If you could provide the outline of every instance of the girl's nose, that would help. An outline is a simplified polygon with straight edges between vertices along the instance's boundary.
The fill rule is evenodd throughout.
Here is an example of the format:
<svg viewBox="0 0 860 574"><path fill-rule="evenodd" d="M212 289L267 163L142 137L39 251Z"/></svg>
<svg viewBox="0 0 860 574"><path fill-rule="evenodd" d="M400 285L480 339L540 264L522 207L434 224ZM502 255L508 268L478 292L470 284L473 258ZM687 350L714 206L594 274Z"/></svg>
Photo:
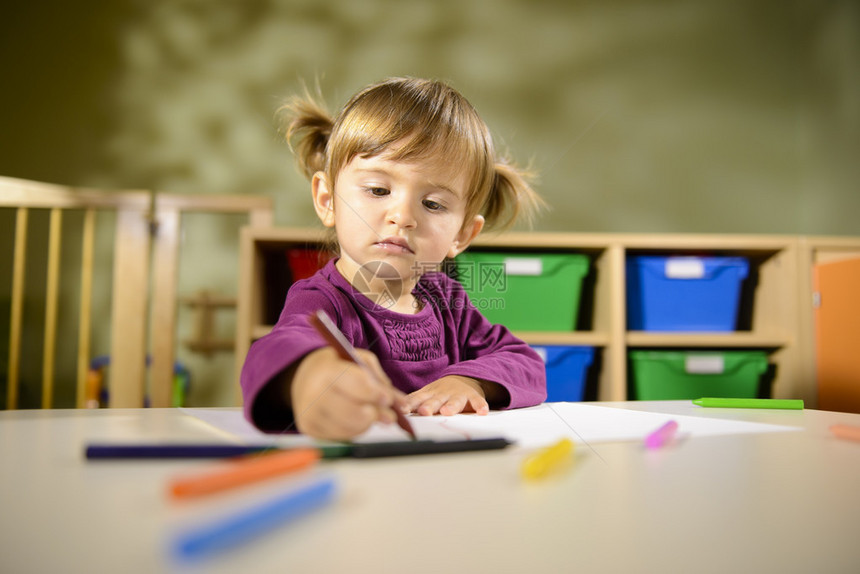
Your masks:
<svg viewBox="0 0 860 574"><path fill-rule="evenodd" d="M414 228L417 223L414 216L414 210L408 201L400 201L390 206L388 214L388 220L399 227L404 228Z"/></svg>

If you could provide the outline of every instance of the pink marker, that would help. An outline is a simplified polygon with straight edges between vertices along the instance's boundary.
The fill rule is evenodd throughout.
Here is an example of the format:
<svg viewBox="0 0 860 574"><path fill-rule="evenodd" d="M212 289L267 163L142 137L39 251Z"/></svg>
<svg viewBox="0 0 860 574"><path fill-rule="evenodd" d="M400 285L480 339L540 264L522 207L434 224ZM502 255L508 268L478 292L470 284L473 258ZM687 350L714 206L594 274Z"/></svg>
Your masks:
<svg viewBox="0 0 860 574"><path fill-rule="evenodd" d="M674 437L678 427L678 423L674 420L670 420L653 432L648 435L645 439L645 446L651 449L655 449L660 448L671 442Z"/></svg>

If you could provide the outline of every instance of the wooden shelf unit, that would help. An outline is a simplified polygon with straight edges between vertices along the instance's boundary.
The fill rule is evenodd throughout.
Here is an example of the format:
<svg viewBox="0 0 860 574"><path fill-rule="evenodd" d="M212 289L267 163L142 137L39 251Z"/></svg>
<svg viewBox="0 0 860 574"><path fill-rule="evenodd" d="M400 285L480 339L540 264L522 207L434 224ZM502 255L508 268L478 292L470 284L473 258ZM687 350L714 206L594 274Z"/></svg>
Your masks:
<svg viewBox="0 0 860 574"><path fill-rule="evenodd" d="M816 405L814 334L812 299L812 267L816 262L835 257L860 254L860 238L753 235L568 233L510 232L503 234L482 236L472 245L471 250L500 250L529 253L564 252L585 254L591 258L593 271L592 292L582 295L590 300L588 329L568 332L516 332L518 336L533 344L582 345L595 347L602 356L596 397L600 400L628 400L627 351L640 348L685 349L754 349L767 351L777 370L771 393L778 398L803 398L811 407ZM743 297L751 304L746 325L731 333L664 333L628 331L626 319L625 264L627 256L638 254L687 255L741 255L749 258L754 288ZM287 267L286 250L293 247L317 247L324 243L324 230L297 228L245 228L241 231L236 352L243 359L251 343L269 331L281 309L287 287L269 281L273 266ZM237 362L237 380L242 361Z"/></svg>

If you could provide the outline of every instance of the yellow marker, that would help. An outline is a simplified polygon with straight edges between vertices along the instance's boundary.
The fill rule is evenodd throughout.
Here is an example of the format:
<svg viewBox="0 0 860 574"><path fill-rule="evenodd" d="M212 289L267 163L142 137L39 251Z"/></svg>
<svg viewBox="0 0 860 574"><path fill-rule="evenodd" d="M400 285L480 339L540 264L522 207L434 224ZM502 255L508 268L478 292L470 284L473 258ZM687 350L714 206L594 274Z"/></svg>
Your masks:
<svg viewBox="0 0 860 574"><path fill-rule="evenodd" d="M537 479L543 477L570 459L571 453L573 452L574 444L571 440L564 438L555 444L540 450L527 457L523 462L521 469L523 476L528 479Z"/></svg>

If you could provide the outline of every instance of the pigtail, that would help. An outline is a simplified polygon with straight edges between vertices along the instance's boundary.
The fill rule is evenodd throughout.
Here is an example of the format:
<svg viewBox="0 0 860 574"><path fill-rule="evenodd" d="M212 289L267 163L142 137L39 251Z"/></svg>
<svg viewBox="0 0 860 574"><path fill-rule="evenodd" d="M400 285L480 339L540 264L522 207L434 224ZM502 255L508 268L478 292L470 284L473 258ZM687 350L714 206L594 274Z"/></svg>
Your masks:
<svg viewBox="0 0 860 574"><path fill-rule="evenodd" d="M333 119L324 107L316 101L306 92L304 97L296 96L279 109L279 113L284 114L286 127L285 138L290 148L294 153L299 170L310 179L314 173L326 170L326 148L333 129Z"/></svg>
<svg viewBox="0 0 860 574"><path fill-rule="evenodd" d="M505 162L501 161L495 164L492 188L484 208L483 213L488 228L502 230L506 229L512 225L519 219L525 220L530 226L535 216L546 205L544 201L530 185L530 181L535 179L534 173L526 170L521 170Z"/></svg>

